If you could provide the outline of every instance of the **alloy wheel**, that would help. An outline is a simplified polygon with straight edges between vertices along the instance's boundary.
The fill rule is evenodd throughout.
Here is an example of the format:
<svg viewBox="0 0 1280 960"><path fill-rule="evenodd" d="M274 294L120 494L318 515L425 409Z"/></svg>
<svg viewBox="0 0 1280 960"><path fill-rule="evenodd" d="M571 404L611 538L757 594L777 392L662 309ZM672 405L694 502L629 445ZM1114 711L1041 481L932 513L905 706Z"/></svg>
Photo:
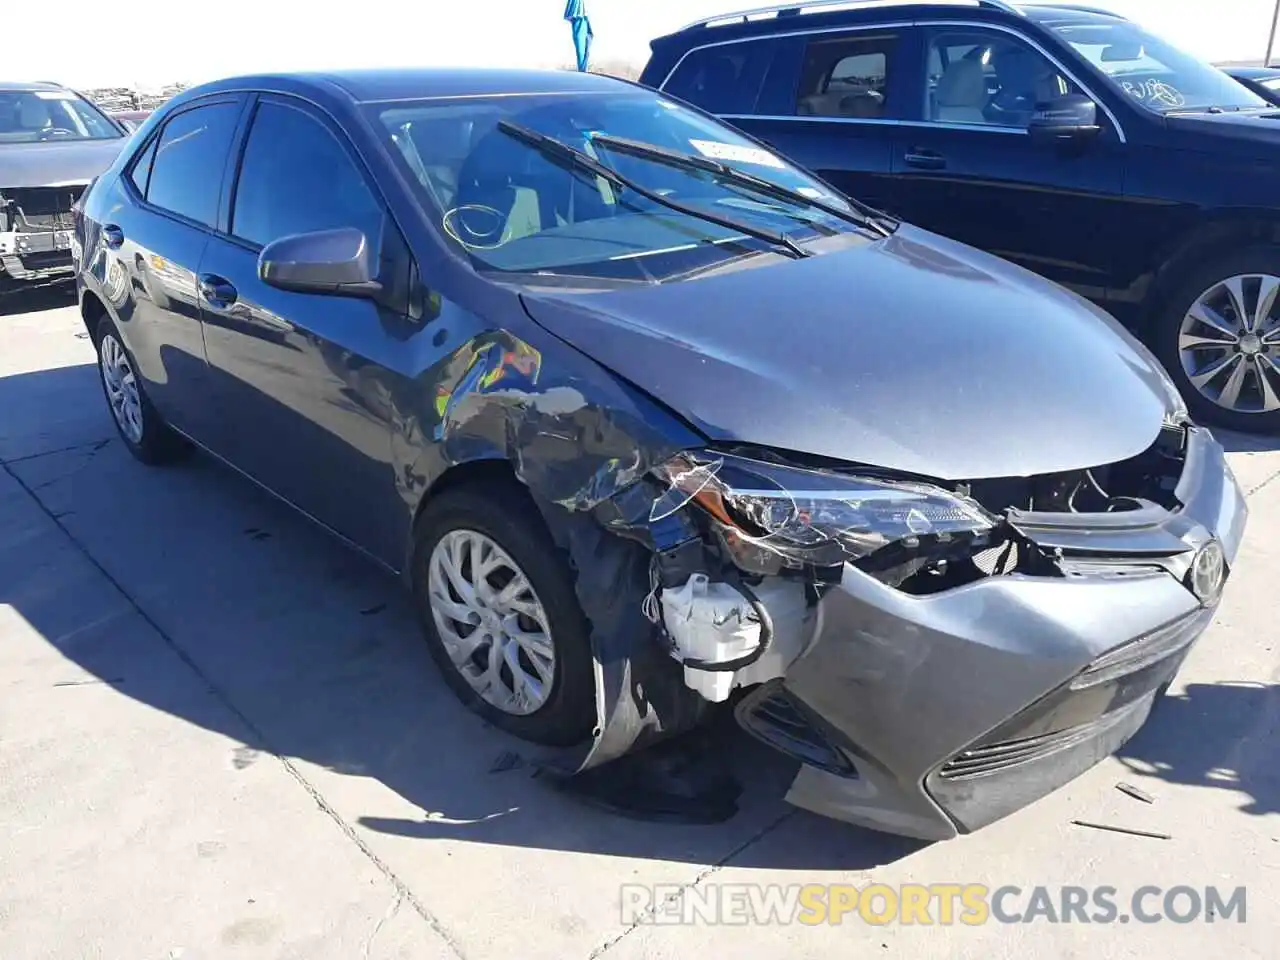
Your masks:
<svg viewBox="0 0 1280 960"><path fill-rule="evenodd" d="M428 564L428 600L436 629L452 664L484 702L506 713L521 716L534 713L546 703L552 693L556 662L555 646L544 608L525 573L495 541L478 531L458 529L445 534L433 548Z"/></svg>
<svg viewBox="0 0 1280 960"><path fill-rule="evenodd" d="M137 445L143 441L143 417L141 400L135 374L126 353L117 338L109 332L102 338L99 348L99 365L112 413L121 431L130 442Z"/></svg>
<svg viewBox="0 0 1280 960"><path fill-rule="evenodd" d="M1280 312L1276 294L1280 291L1280 277L1267 274L1243 274L1216 283L1198 297L1183 318L1179 332L1179 355L1184 373L1200 395L1219 406L1237 413L1258 414L1280 410Z"/></svg>

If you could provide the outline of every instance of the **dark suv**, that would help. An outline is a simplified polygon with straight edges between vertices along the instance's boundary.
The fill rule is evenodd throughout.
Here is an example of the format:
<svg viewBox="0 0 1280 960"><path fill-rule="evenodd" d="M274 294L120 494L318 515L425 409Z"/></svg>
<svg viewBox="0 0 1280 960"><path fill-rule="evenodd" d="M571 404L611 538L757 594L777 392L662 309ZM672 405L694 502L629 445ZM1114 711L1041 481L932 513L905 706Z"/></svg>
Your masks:
<svg viewBox="0 0 1280 960"><path fill-rule="evenodd" d="M1280 286L1280 113L1219 70L1177 50L1126 19L1104 11L1060 4L1015 7L1003 2L867 4L819 1L708 19L656 40L641 82L707 109L798 161L851 196L928 229L985 249L1052 279L1101 305L1142 337L1165 363L1200 420L1245 430L1280 430L1280 316L1274 295Z"/></svg>

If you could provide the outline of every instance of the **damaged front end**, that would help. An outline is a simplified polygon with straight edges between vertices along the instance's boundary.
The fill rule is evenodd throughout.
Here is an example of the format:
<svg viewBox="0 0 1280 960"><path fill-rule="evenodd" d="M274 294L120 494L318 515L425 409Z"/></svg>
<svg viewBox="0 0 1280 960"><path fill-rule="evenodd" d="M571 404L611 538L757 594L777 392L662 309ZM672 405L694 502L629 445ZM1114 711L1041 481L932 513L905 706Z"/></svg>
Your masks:
<svg viewBox="0 0 1280 960"><path fill-rule="evenodd" d="M648 664L645 685L615 684L605 700L594 750L579 767L584 770L653 741L635 734L647 725L678 733L712 705L734 700L741 727L801 764L788 800L817 812L887 831L937 840L976 829L1051 791L1114 751L1143 723L1154 699L1212 616L1242 534L1247 510L1220 448L1205 430L1168 421L1150 448L1124 462L1046 476L978 479L948 483L742 446L684 451L593 508L592 539L607 531L632 542L630 581L645 580L624 599L610 575L608 604L638 604L644 619L619 607L613 621L659 641L651 645L669 665ZM678 721L653 723L655 695L682 704Z"/></svg>
<svg viewBox="0 0 1280 960"><path fill-rule="evenodd" d="M65 184L54 186L12 188L0 187L0 276L19 281L41 280L68 274L74 270L74 213L76 205L87 188L87 184Z"/></svg>

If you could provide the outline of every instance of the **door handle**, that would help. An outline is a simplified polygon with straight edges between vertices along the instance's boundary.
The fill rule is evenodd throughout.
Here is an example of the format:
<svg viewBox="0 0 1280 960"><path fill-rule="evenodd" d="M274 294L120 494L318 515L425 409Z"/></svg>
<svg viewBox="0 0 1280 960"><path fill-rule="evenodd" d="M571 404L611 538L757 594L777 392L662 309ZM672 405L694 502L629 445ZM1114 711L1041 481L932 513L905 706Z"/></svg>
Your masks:
<svg viewBox="0 0 1280 960"><path fill-rule="evenodd" d="M201 297L211 305L218 308L225 308L235 303L238 296L236 288L227 280L217 275L205 273L198 277L198 289Z"/></svg>
<svg viewBox="0 0 1280 960"><path fill-rule="evenodd" d="M119 226L112 224L103 225L102 232L105 245L110 249L117 249L121 247L124 241L124 235L122 230Z"/></svg>
<svg viewBox="0 0 1280 960"><path fill-rule="evenodd" d="M942 155L932 150L917 148L912 148L904 155L903 160L906 165L920 169L934 170L945 169L946 161Z"/></svg>

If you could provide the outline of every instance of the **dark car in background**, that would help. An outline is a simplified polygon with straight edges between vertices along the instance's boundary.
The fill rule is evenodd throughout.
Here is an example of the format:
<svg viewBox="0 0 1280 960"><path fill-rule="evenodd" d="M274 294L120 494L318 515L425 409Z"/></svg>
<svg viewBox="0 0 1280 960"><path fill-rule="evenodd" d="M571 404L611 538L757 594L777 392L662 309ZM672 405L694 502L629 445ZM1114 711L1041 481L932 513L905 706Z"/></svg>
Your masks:
<svg viewBox="0 0 1280 960"><path fill-rule="evenodd" d="M16 83L0 81L0 288L9 288L21 282L70 275L73 269L72 208L88 184L113 162L126 138L126 131L89 101L73 91L53 83Z"/></svg>
<svg viewBox="0 0 1280 960"><path fill-rule="evenodd" d="M1280 106L1280 68L1270 67L1255 67L1225 66L1220 69L1228 75L1271 104Z"/></svg>
<svg viewBox="0 0 1280 960"><path fill-rule="evenodd" d="M655 41L641 82L709 110L810 169L848 195L923 227L1006 258L1093 300L1137 333L1160 356L1199 420L1244 430L1280 430L1280 206L1280 112L1231 78L1114 13L1064 4L1013 6L1000 0L964 4L815 2L706 19ZM1043 347L1068 363L1081 362L1046 335Z"/></svg>
<svg viewBox="0 0 1280 960"><path fill-rule="evenodd" d="M427 641L452 691L499 728L548 747L545 766L564 775L596 770L732 706L742 726L798 763L791 800L816 811L889 831L939 839L975 829L1037 798L1108 755L1136 731L1215 610L1240 541L1247 509L1216 440L1190 422L1178 393L1151 354L1101 310L1018 266L866 209L703 112L640 86L576 72L417 71L236 78L187 91L164 106L87 194L79 218L81 315L97 349L105 398L124 444L147 464L203 447L404 579L414 595Z"/></svg>

